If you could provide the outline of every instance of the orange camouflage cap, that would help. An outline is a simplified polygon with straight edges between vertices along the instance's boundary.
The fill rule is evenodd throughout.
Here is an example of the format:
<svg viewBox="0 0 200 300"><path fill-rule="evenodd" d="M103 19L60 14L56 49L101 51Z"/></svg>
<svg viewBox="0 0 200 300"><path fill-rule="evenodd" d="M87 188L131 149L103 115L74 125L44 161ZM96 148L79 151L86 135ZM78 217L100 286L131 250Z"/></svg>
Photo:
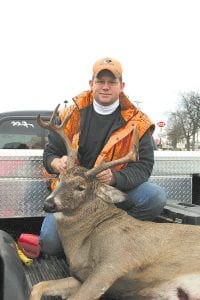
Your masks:
<svg viewBox="0 0 200 300"><path fill-rule="evenodd" d="M120 62L115 59L109 57L105 57L95 62L95 64L93 66L93 76L96 77L100 71L104 70L108 70L112 72L116 78L121 78L122 76L122 68Z"/></svg>

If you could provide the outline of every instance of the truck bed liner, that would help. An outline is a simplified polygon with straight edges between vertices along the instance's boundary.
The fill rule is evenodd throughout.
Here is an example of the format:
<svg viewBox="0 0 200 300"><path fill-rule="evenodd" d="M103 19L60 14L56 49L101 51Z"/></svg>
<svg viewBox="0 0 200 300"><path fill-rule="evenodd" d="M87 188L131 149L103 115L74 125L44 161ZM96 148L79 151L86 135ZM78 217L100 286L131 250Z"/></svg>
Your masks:
<svg viewBox="0 0 200 300"><path fill-rule="evenodd" d="M47 256L42 256L34 260L31 265L27 266L28 265L23 265L24 270L26 279L28 284L28 289L29 289L28 293L30 293L31 287L35 284L39 282L44 280L48 280L64 278L68 276L69 276L68 270L68 266L65 257ZM44 300L63 300L61 299L63 298L59 297L46 296L41 299ZM107 296L102 296L101 299L104 300L116 300L113 298L111 298Z"/></svg>
<svg viewBox="0 0 200 300"><path fill-rule="evenodd" d="M68 268L66 260L64 257L48 256L41 256L40 258L34 259L32 264L28 266L27 265L23 265L24 270L28 285L29 292L30 294L31 287L35 284L39 282L44 280L48 280L64 278L70 275L69 274L68 271L67 273ZM46 300L62 300L62 298L60 297L55 297L45 296L47 297L42 297Z"/></svg>

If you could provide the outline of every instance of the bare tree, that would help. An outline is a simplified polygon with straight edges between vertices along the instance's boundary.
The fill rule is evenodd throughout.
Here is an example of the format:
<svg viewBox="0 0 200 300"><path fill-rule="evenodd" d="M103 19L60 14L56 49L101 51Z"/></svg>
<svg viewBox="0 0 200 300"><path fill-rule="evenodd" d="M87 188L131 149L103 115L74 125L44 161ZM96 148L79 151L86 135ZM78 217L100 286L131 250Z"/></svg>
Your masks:
<svg viewBox="0 0 200 300"><path fill-rule="evenodd" d="M176 113L171 113L169 119L168 118L167 133L167 137L169 141L170 141L173 148L175 150L177 149L177 145L184 137L183 131L178 119L176 115Z"/></svg>
<svg viewBox="0 0 200 300"><path fill-rule="evenodd" d="M195 148L195 136L197 132L200 128L200 93L196 92L191 91L191 92L180 95L182 97L180 101L179 107L176 111L171 113L169 117L168 123L169 125L167 134L172 143L176 145L179 140L184 137L186 141L186 148L188 151Z"/></svg>
<svg viewBox="0 0 200 300"><path fill-rule="evenodd" d="M192 150L194 150L195 142L195 135L200 127L200 94L196 92L190 92L190 93L182 95L182 101L184 109L187 113L188 114L188 118L190 121L191 127L190 125L191 130L192 142Z"/></svg>

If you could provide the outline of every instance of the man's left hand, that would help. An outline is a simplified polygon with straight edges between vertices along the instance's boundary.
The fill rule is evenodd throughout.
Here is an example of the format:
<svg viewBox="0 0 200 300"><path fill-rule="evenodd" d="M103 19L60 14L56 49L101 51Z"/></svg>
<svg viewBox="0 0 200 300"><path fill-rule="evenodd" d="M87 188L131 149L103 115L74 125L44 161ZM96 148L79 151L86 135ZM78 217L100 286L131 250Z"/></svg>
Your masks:
<svg viewBox="0 0 200 300"><path fill-rule="evenodd" d="M111 186L115 184L115 177L111 170L112 169L108 169L104 171L103 171L100 173L96 175L96 177L99 181L108 185L112 185Z"/></svg>

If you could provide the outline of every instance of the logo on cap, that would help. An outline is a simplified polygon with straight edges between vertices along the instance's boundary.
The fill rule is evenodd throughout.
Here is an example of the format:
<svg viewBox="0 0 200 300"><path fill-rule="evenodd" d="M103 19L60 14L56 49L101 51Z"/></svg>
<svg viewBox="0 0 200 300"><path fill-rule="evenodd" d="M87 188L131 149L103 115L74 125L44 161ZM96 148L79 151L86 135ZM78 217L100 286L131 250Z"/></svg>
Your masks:
<svg viewBox="0 0 200 300"><path fill-rule="evenodd" d="M110 59L106 59L105 58L104 63L111 63L113 61Z"/></svg>

